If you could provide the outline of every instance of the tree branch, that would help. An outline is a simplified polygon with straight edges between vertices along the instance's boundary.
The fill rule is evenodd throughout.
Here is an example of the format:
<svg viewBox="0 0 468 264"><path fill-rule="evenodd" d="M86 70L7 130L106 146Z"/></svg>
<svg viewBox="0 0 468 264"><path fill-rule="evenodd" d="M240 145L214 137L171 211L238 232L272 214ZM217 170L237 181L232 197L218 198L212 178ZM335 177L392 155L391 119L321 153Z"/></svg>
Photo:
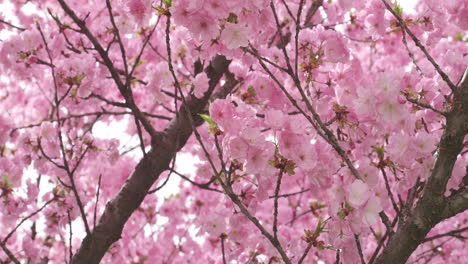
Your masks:
<svg viewBox="0 0 468 264"><path fill-rule="evenodd" d="M206 109L210 97L206 96L200 100L192 96L187 102L187 105L182 105L177 116L173 118L163 132L161 137L153 138L152 147L145 157L140 161L130 176L115 197L108 202L99 222L91 233L85 237L80 248L73 258L72 264L84 263L89 264L98 263L112 244L119 240L124 226L126 222L134 211L139 207L151 187L163 171L169 169L169 165L174 156L185 144L193 132L185 106L189 109L192 114L191 118L195 121L196 126L202 125L203 121L198 115ZM216 56L205 71L210 79L210 84L209 91L212 92L222 76L226 72L230 62L223 56ZM214 98L221 98L226 96L235 85L231 82L226 82L220 90L211 97Z"/></svg>
<svg viewBox="0 0 468 264"><path fill-rule="evenodd" d="M458 155L463 148L463 141L465 136L468 132L468 85L467 68L456 88L457 92L454 95L454 102L452 105L451 110L447 113L445 129L439 143L439 152L430 176L425 184L422 196L413 210L409 212L408 218L400 222L397 230L386 246L382 253L377 259L376 263L405 263L414 250L423 242L427 234L435 225L443 220L453 216L468 209L468 190L464 189L451 197L447 198L444 195L448 181L452 175L452 171Z"/></svg>
<svg viewBox="0 0 468 264"><path fill-rule="evenodd" d="M441 77L452 90L453 91L457 90L455 86L447 75L440 67L429 53L425 47L419 40L412 32L403 20L391 7L385 0L381 0L389 12L391 12L394 17L398 20L399 25L403 31L406 31L410 37L411 37L415 44L424 54L434 67L438 73Z"/></svg>
<svg viewBox="0 0 468 264"><path fill-rule="evenodd" d="M21 264L21 262L17 259L13 253L13 252L10 251L5 244L6 243L0 242L0 246L6 254L10 260L14 262L16 264Z"/></svg>
<svg viewBox="0 0 468 264"><path fill-rule="evenodd" d="M444 233L432 236L432 237L425 238L423 242L426 242L431 241L438 238L446 237L447 236L458 237L462 236L459 234L462 233L468 230L468 227L463 227L465 228L462 228L454 230Z"/></svg>

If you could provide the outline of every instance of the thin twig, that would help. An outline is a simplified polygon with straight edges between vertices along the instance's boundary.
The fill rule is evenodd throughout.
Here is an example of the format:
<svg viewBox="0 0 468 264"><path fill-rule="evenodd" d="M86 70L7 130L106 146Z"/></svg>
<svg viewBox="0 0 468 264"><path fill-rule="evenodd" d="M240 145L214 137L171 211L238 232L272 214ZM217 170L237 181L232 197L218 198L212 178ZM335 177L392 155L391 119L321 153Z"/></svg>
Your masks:
<svg viewBox="0 0 468 264"><path fill-rule="evenodd" d="M172 163L170 168L169 169L169 173L164 182L159 186L152 190L148 191L148 194L152 194L158 191L164 187L168 182L172 173L174 170L176 159L177 155L175 154L172 160Z"/></svg>
<svg viewBox="0 0 468 264"><path fill-rule="evenodd" d="M393 207L393 208L398 215L400 214L400 211L397 204L396 203L394 199L392 191L391 191L388 178L384 168L381 168L381 171L383 175L388 196L390 197Z"/></svg>
<svg viewBox="0 0 468 264"><path fill-rule="evenodd" d="M304 23L304 27L310 27L312 26L311 21L313 17L316 13L320 7L323 3L323 0L314 0L312 4L307 13L306 16Z"/></svg>
<svg viewBox="0 0 468 264"><path fill-rule="evenodd" d="M224 193L220 190L209 187L215 180L217 178L212 177L211 180L206 183L200 184L202 183L198 183L192 180L186 176L174 170L171 171L175 173L175 174L179 176L183 179L198 187L202 189L213 191L220 193Z"/></svg>
<svg viewBox="0 0 468 264"><path fill-rule="evenodd" d="M389 236L390 239L394 233L393 228L388 217L383 210L379 213L379 217L380 216L382 221L386 227L387 228L387 232Z"/></svg>
<svg viewBox="0 0 468 264"><path fill-rule="evenodd" d="M313 245L312 243L309 243L303 254L298 262L298 264L302 264L305 259L307 256L310 250Z"/></svg>
<svg viewBox="0 0 468 264"><path fill-rule="evenodd" d="M5 244L8 240L21 225L26 221L40 212L49 204L56 199L55 198L55 197L46 202L43 206L34 212L27 216L22 219L13 229L1 242Z"/></svg>
<svg viewBox="0 0 468 264"><path fill-rule="evenodd" d="M26 30L25 28L14 25L13 24L2 19L0 19L0 23L6 24L7 25L13 28L21 31L25 31Z"/></svg>
<svg viewBox="0 0 468 264"><path fill-rule="evenodd" d="M69 225L69 254L70 262L68 263L71 263L73 255L72 242L72 235L73 237L72 228L72 223L70 214L70 210L67 210L67 214Z"/></svg>
<svg viewBox="0 0 468 264"><path fill-rule="evenodd" d="M225 251L225 247L224 242L225 238L225 234L221 234L220 239L221 237L221 244L222 254L223 264L224 264L228 263L226 262Z"/></svg>
<svg viewBox="0 0 468 264"><path fill-rule="evenodd" d="M361 260L361 263L364 264L366 263L364 258L359 237L358 235L354 234L355 241L359 256Z"/></svg>
<svg viewBox="0 0 468 264"><path fill-rule="evenodd" d="M454 230L444 233L440 234L425 238L422 243L431 241L435 239L441 238L446 236L450 236L455 237L461 239L468 239L468 237L466 237L459 235L459 234L464 232L468 230L468 227L463 227L465 228L462 228Z"/></svg>
<svg viewBox="0 0 468 264"><path fill-rule="evenodd" d="M123 43L121 39L120 32L117 26L116 25L112 11L112 7L110 3L110 0L106 0L106 4L109 15L110 20L113 27L114 33L115 34L117 38L117 42L119 46L123 63L125 74L126 81L125 84L126 88L128 88L129 82L129 77L128 66L126 56L126 52Z"/></svg>
<svg viewBox="0 0 468 264"><path fill-rule="evenodd" d="M300 194L310 191L310 189L307 189L303 190L291 193L283 194L275 196L275 195L267 197L270 199L275 198L284 198Z"/></svg>
<svg viewBox="0 0 468 264"><path fill-rule="evenodd" d="M73 192L79 208L84 224L86 233L89 235L90 233L90 229L87 221L82 202L80 198L73 178L73 174L84 155L80 157L78 162L74 169L70 170L66 153L62 135L61 128L61 122L58 122L57 133L59 141L59 145L62 156L64 170L66 171L70 179ZM57 120L60 120L60 115L59 106L60 102L58 98L58 86L55 73L55 69L51 66L51 72L53 80L54 86L54 99L55 103L56 111L55 110ZM51 52L43 32L39 23L37 21L36 26L40 34L41 38L43 42L48 56L50 64L54 65L52 57ZM89 145L85 152L85 154L89 147Z"/></svg>
<svg viewBox="0 0 468 264"><path fill-rule="evenodd" d="M420 76L423 77L425 76L421 69L418 65L415 58L413 53L410 50L408 46L408 44L406 38L406 33L403 29L402 34L402 41L407 51L409 56L410 56L411 60Z"/></svg>
<svg viewBox="0 0 468 264"><path fill-rule="evenodd" d="M0 242L0 246L6 254L10 260L14 262L16 264L21 264L19 260L17 259L13 253L13 252L10 251L5 244L6 243Z"/></svg>
<svg viewBox="0 0 468 264"><path fill-rule="evenodd" d="M274 215L273 224L273 230L274 238L277 239L278 239L277 235L277 231L278 213L278 197L280 189L283 173L283 169L280 169L280 171L278 177L275 191L274 206L274 210L273 217Z"/></svg>
<svg viewBox="0 0 468 264"><path fill-rule="evenodd" d="M433 107L429 104L424 103L414 99L410 98L408 94L405 94L405 96L406 100L414 104L423 108L429 109L441 115L446 117L449 114L446 112L444 112Z"/></svg>
<svg viewBox="0 0 468 264"><path fill-rule="evenodd" d="M391 12L394 17L398 20L399 24L399 25L403 30L407 32L414 42L416 46L418 46L425 55L428 60L429 60L436 70L441 77L447 84L454 93L457 93L456 88L456 86L455 86L447 75L440 67L429 53L426 48L422 45L420 41L412 32L408 27L401 17L399 16L385 0L382 0L388 11Z"/></svg>
<svg viewBox="0 0 468 264"><path fill-rule="evenodd" d="M98 180L98 184L96 194L96 200L94 208L93 225L93 229L96 226L97 210L99 199L100 192L101 186L102 174L100 174Z"/></svg>

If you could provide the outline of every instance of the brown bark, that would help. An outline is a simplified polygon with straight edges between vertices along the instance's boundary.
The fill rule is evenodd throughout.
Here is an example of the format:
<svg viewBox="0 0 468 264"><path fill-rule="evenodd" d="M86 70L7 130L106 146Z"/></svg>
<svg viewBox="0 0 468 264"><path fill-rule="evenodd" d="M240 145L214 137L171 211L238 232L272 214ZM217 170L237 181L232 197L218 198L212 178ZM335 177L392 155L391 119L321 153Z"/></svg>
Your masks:
<svg viewBox="0 0 468 264"><path fill-rule="evenodd" d="M81 263L85 264L99 263L106 252L113 243L120 239L123 228L126 222L134 211L139 207L151 187L159 177L161 173L169 168L170 163L176 152L182 148L192 133L192 127L189 121L188 114L183 105L182 105L177 116L170 123L158 138L153 138L152 143L152 148L142 160L138 164L130 176L115 197L108 202L99 222L89 235L86 236L82 243L80 248L74 256L72 260L73 264ZM224 56L216 56L206 71L210 80L210 88L204 98L200 99L193 97L187 103L196 126L202 125L203 121L197 114L204 112L211 94L220 79L227 70L230 61L226 60ZM237 83L229 74L228 80L213 97L225 97L229 92Z"/></svg>
<svg viewBox="0 0 468 264"><path fill-rule="evenodd" d="M406 218L401 221L396 232L385 247L381 255L377 258L376 263L382 264L393 263L391 264L405 263L412 253L423 241L429 231L437 224L443 220L451 217L468 209L468 191L467 186L461 186L459 191L455 194L449 197L445 197L444 195L448 181L452 175L453 167L463 147L464 140L465 136L468 132L468 67L456 88L454 95L454 101L452 107L447 116L447 123L439 144L439 153L432 171L427 181L422 195L415 207Z"/></svg>

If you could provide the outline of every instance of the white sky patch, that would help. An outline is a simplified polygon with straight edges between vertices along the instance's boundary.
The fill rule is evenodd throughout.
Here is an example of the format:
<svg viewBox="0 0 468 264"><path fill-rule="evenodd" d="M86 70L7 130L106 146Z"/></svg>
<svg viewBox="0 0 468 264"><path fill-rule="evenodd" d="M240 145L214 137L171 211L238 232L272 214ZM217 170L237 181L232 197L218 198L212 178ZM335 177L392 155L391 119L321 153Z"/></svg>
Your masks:
<svg viewBox="0 0 468 264"><path fill-rule="evenodd" d="M415 10L414 10L419 0L401 0L397 2L399 3L399 4L403 9L403 14L405 13L414 14L415 12Z"/></svg>

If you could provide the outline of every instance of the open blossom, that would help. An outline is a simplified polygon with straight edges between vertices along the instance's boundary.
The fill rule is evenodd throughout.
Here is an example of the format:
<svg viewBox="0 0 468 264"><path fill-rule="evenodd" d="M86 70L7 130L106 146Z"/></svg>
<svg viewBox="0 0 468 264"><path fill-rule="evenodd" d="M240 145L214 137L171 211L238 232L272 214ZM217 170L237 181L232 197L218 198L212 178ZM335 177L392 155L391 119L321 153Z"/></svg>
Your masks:
<svg viewBox="0 0 468 264"><path fill-rule="evenodd" d="M235 49L240 47L247 46L248 42L248 31L246 26L242 24L239 24L227 23L225 27L221 36L221 39L228 49Z"/></svg>
<svg viewBox="0 0 468 264"><path fill-rule="evenodd" d="M363 210L363 214L364 220L368 225L372 225L376 224L379 218L379 212L381 212L383 208L382 207L380 201L380 199L374 195L367 201L367 203Z"/></svg>
<svg viewBox="0 0 468 264"><path fill-rule="evenodd" d="M146 23L150 17L151 15L151 0L131 0L127 2L127 6L129 9L130 13L135 19L138 25L142 25Z"/></svg>
<svg viewBox="0 0 468 264"><path fill-rule="evenodd" d="M404 115L403 114L405 110L403 106L399 103L396 97L395 98L389 97L384 97L381 103L377 106L377 110L378 112L381 116L384 121L389 123L391 124L395 124L400 120L401 120Z"/></svg>
<svg viewBox="0 0 468 264"><path fill-rule="evenodd" d="M209 80L205 72L202 72L196 76L193 82L194 86L194 95L198 98L202 98L204 94L208 89L209 87L209 83L208 85Z"/></svg>
<svg viewBox="0 0 468 264"><path fill-rule="evenodd" d="M10 129L11 126L10 121L5 118L4 119L1 115L0 118L0 145L4 144L8 138L8 133Z"/></svg>
<svg viewBox="0 0 468 264"><path fill-rule="evenodd" d="M377 99L374 92L370 88L366 87L359 87L357 90L358 97L353 101L354 107L356 114L360 115L361 118L366 117L371 117L374 115L375 111L375 103Z"/></svg>
<svg viewBox="0 0 468 264"><path fill-rule="evenodd" d="M307 142L305 142L298 148L297 148L294 156L293 159L296 163L298 167L307 170L313 169L315 166L317 161L316 160L317 155L316 154L313 145Z"/></svg>
<svg viewBox="0 0 468 264"><path fill-rule="evenodd" d="M290 132L291 131L284 131L279 134L278 139L280 153L287 158L291 159L291 158L295 157L296 151L304 142L299 138L298 134Z"/></svg>
<svg viewBox="0 0 468 264"><path fill-rule="evenodd" d="M258 173L262 173L264 172L266 167L270 166L267 162L272 159L274 153L273 148L273 144L269 143L266 142L262 148L253 147L249 148L247 159L246 169L248 172L253 174Z"/></svg>
<svg viewBox="0 0 468 264"><path fill-rule="evenodd" d="M224 129L225 129L229 130L234 129L235 122L234 117L235 112L236 112L232 103L228 100L217 100L211 104L209 108L210 115L214 121Z"/></svg>
<svg viewBox="0 0 468 264"><path fill-rule="evenodd" d="M43 138L43 139L51 142L55 141L55 137L57 136L57 130L55 126L52 123L48 122L43 122L41 125L41 135Z"/></svg>
<svg viewBox="0 0 468 264"><path fill-rule="evenodd" d="M422 154L427 154L432 153L430 152L436 149L437 140L430 134L423 132L419 132L421 133L418 133L414 141L413 142L413 146L415 147L416 151Z"/></svg>
<svg viewBox="0 0 468 264"><path fill-rule="evenodd" d="M241 160L245 159L247 154L248 148L249 147L247 143L243 138L235 136L231 137L227 137L224 139L226 139L223 143L223 145L228 146L228 154L230 154L231 159L236 159Z"/></svg>
<svg viewBox="0 0 468 264"><path fill-rule="evenodd" d="M213 21L213 19L205 14L199 13L195 13L190 16L191 23L186 26L189 28L191 34L196 40L203 41L209 41L217 36L218 32L218 28L217 23Z"/></svg>
<svg viewBox="0 0 468 264"><path fill-rule="evenodd" d="M366 17L365 22L366 27L375 39L384 36L386 29L389 25L389 21L384 17L385 11L385 7L381 1L373 0L366 3L370 14Z"/></svg>
<svg viewBox="0 0 468 264"><path fill-rule="evenodd" d="M347 198L350 205L354 207L358 207L364 204L368 199L370 195L369 189L368 185L363 182L360 180L355 180L351 185L348 191L348 194Z"/></svg>
<svg viewBox="0 0 468 264"><path fill-rule="evenodd" d="M270 109L272 110L268 110L265 115L265 120L266 124L270 126L273 129L278 129L276 130L283 128L285 123L285 119L286 119L284 114L282 111L274 109Z"/></svg>
<svg viewBox="0 0 468 264"><path fill-rule="evenodd" d="M330 36L332 37L327 38L325 42L324 51L326 58L326 60L333 62L344 62L348 61L349 53L344 43L344 41L341 36L335 35Z"/></svg>

